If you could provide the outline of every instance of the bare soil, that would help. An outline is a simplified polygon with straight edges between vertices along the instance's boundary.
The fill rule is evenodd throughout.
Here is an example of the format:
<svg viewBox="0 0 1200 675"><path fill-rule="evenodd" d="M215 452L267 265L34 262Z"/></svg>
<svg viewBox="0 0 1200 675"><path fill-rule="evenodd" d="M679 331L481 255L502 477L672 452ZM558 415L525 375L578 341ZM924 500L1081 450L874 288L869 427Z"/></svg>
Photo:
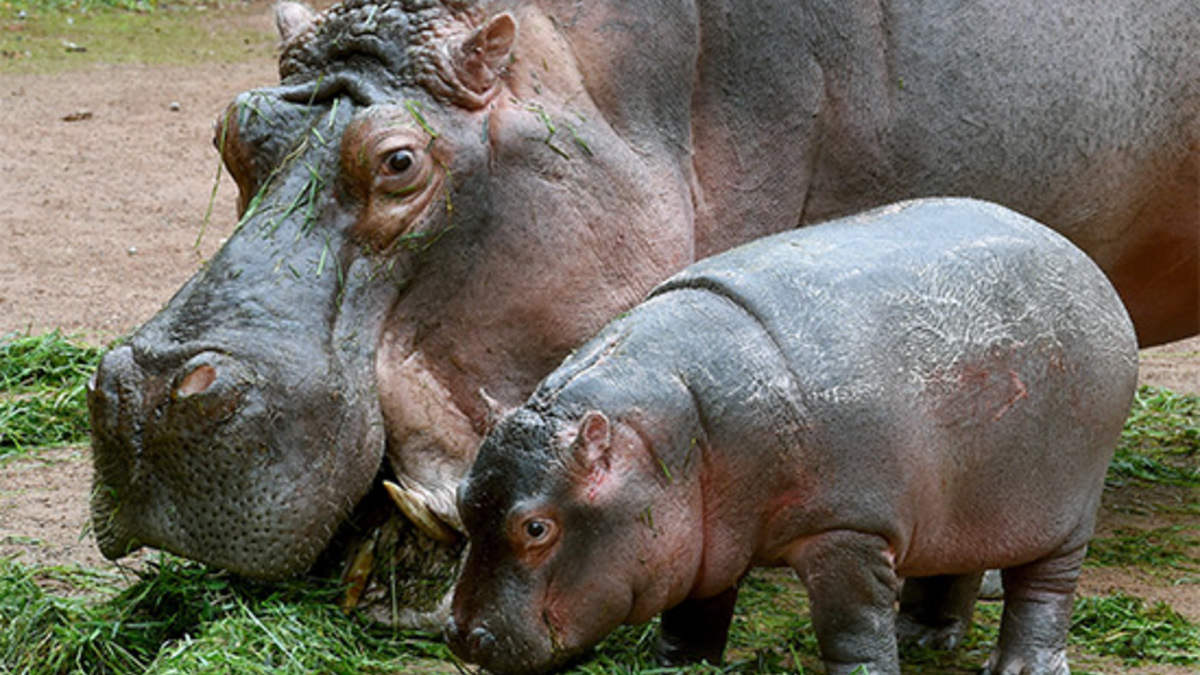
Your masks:
<svg viewBox="0 0 1200 675"><path fill-rule="evenodd" d="M242 63L189 66L97 65L50 75L7 74L0 60L0 335L16 332L42 333L57 329L88 343L102 345L127 334L154 315L232 232L236 219L236 187L228 175L219 173L220 162L212 143L213 123L238 92L278 82L275 60L266 55ZM0 556L20 555L28 563L107 565L86 528L91 477L90 451L86 446L40 453L34 458L0 464ZM274 34L270 5L261 1L249 10L202 20L246 22L264 34Z"/></svg>
<svg viewBox="0 0 1200 675"><path fill-rule="evenodd" d="M0 70L0 335L14 331L39 333L57 329L98 345L124 335L151 317L224 241L234 227L236 189L227 175L219 176L219 162L211 141L213 121L237 92L277 82L274 60L260 57L241 64L185 67L95 66L53 75L12 75ZM88 447L44 451L30 458L0 463L0 556L17 556L26 563L110 566L100 555L87 528L91 467ZM1200 622L1200 577L1130 568L1087 568L1081 592L1098 595L1115 590L1169 604L1193 621ZM1142 380L1181 392L1200 392L1200 338L1148 350L1143 354ZM1129 505L1161 496L1109 494L1102 516L1102 534L1129 527L1148 529L1178 523L1179 517ZM255 11L237 17L271 33L270 8L264 3ZM1154 667L1137 672L1177 674L1187 669ZM212 219L204 226L211 199Z"/></svg>

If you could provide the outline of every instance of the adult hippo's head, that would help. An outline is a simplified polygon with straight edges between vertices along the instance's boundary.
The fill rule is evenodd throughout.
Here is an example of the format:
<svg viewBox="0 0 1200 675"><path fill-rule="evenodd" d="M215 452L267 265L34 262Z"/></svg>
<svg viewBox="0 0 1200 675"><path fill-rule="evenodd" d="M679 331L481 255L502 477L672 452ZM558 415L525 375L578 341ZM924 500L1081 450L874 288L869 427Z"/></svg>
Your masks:
<svg viewBox="0 0 1200 675"><path fill-rule="evenodd" d="M240 224L221 251L152 319L106 356L89 387L95 454L94 527L102 552L115 559L140 546L156 547L256 578L280 578L308 569L382 470L396 478L409 508L458 527L452 497L485 428L490 401L513 406L573 347L615 312L634 303L655 281L692 259L687 180L665 154L629 141L629 117L615 124L598 108L557 26L537 11L450 0L351 1L317 16L294 4L276 10L284 40L280 86L242 93L217 121L216 143L240 190ZM678 150L688 144L659 127L654 133ZM675 106L674 97L662 96L653 105Z"/></svg>

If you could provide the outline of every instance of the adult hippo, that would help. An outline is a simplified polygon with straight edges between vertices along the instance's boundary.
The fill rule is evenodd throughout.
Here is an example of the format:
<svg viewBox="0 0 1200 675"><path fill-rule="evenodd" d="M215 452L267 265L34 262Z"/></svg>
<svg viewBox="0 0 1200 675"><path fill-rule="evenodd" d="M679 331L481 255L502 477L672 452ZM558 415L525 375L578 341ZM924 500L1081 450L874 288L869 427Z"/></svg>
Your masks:
<svg viewBox="0 0 1200 675"><path fill-rule="evenodd" d="M102 551L114 558L147 544L254 577L278 578L308 569L383 470L396 479L400 501L434 533L460 527L452 497L487 425L489 400L515 407L572 348L670 274L699 258L763 235L919 195L965 195L993 200L1053 226L1096 259L1127 302L1143 345L1197 333L1197 239L1200 235L1200 17L1193 0L966 3L937 0L874 2L815 0L580 2L561 0L352 0L317 16L295 4L279 6L281 85L243 93L219 119L216 142L241 191L241 225L223 248L157 315L105 358L90 389L96 472L93 525Z"/></svg>

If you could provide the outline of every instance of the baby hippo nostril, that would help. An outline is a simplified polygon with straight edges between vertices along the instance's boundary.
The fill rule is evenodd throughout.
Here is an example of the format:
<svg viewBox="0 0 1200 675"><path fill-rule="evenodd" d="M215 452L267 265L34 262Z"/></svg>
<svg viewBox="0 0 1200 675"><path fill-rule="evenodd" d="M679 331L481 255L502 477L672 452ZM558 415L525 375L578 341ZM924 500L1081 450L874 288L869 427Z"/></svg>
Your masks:
<svg viewBox="0 0 1200 675"><path fill-rule="evenodd" d="M215 368L208 364L201 364L192 370L192 371L182 378L177 389L178 396L185 397L202 393L208 390L217 379L217 373Z"/></svg>

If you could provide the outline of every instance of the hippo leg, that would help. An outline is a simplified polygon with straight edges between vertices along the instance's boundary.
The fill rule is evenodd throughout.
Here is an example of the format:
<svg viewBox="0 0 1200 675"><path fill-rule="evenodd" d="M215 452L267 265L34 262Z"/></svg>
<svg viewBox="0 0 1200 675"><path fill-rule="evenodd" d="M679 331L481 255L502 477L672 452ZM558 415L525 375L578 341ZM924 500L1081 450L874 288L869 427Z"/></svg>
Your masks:
<svg viewBox="0 0 1200 675"><path fill-rule="evenodd" d="M921 647L946 650L956 648L962 641L970 624L980 585L981 572L961 575L948 575L905 579L900 598L900 609L897 621L897 638L903 644L914 644Z"/></svg>
<svg viewBox="0 0 1200 675"><path fill-rule="evenodd" d="M827 673L831 675L848 675L865 672L875 675L899 675L900 671L895 631L895 602L898 596L900 583L894 568L894 559L886 540L876 535L846 531L825 533L805 542L787 558L807 588L813 625Z"/></svg>
<svg viewBox="0 0 1200 675"><path fill-rule="evenodd" d="M721 662L735 606L738 590L736 586L712 597L701 599L689 599L663 613L661 621L661 630L658 648L660 661L663 665L674 666L705 661L715 665Z"/></svg>
<svg viewBox="0 0 1200 675"><path fill-rule="evenodd" d="M998 644L982 671L983 675L1069 675L1066 657L1066 646L1075 589L1086 548L1081 547L1070 551L1021 566L1003 570L1005 597Z"/></svg>

